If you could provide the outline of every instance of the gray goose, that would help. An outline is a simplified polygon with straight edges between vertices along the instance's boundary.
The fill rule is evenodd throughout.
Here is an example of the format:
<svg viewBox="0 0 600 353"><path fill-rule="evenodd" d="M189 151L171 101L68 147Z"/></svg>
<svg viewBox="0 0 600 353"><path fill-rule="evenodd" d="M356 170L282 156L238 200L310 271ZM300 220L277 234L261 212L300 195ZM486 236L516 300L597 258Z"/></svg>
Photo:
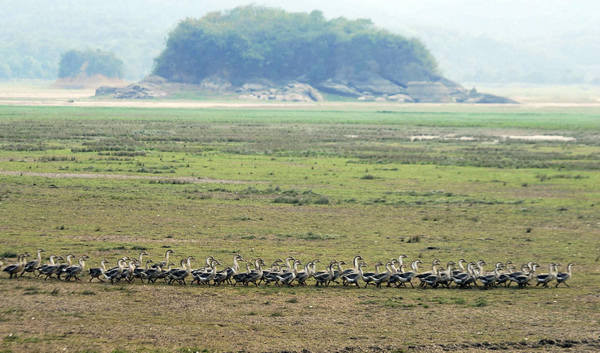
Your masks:
<svg viewBox="0 0 600 353"><path fill-rule="evenodd" d="M311 275L311 267L313 263L312 261L306 264L304 268L304 271L298 272L296 275L296 280L299 286L300 285L306 285L306 281Z"/></svg>
<svg viewBox="0 0 600 353"><path fill-rule="evenodd" d="M334 275L333 267L336 263L335 261L331 261L327 269L327 271L323 272L318 272L312 275L315 280L315 286L320 286L318 285L324 286L328 285Z"/></svg>
<svg viewBox="0 0 600 353"><path fill-rule="evenodd" d="M49 263L44 265L39 268L38 273L38 278L42 275L46 276L45 280L49 278L55 273L56 273L60 264L61 263L59 262L64 260L65 259L61 256L50 255L49 259ZM59 263L56 263L57 260Z"/></svg>
<svg viewBox="0 0 600 353"><path fill-rule="evenodd" d="M286 272L280 275L277 275L278 283L284 285L291 287L293 286L293 281L295 280L297 272L297 266L302 264L299 260L294 260L291 272Z"/></svg>
<svg viewBox="0 0 600 353"><path fill-rule="evenodd" d="M213 259L211 262L210 266L210 270L207 272L197 274L195 278L198 285L203 284L209 285L211 280L215 280L217 272L216 270L216 266L221 264L218 261ZM216 286L216 281L215 284Z"/></svg>
<svg viewBox="0 0 600 353"><path fill-rule="evenodd" d="M103 276L106 271L106 264L109 262L105 259L104 258L101 262L101 266L97 268L91 268L89 269L89 273L90 277L89 282L92 282L93 279L97 279L102 282L105 282L99 277Z"/></svg>
<svg viewBox="0 0 600 353"><path fill-rule="evenodd" d="M264 263L265 262L261 259L259 258L255 260L255 270L251 271L246 275L244 279L244 283L246 286L250 283L254 283L258 288L258 282L262 279L263 275L262 265L263 267Z"/></svg>
<svg viewBox="0 0 600 353"><path fill-rule="evenodd" d="M181 268L174 271L170 271L168 275L169 279L169 284L171 284L175 281L181 285L186 285L185 279L191 272L191 263L190 263L193 258L191 255L186 258L181 260Z"/></svg>
<svg viewBox="0 0 600 353"><path fill-rule="evenodd" d="M366 266L366 264L364 263L360 263L357 267L358 272L348 274L343 277L344 280L343 285L345 286L349 285L354 284L358 287L360 287L359 282L363 277L363 272L362 268Z"/></svg>
<svg viewBox="0 0 600 353"><path fill-rule="evenodd" d="M380 273L370 277L371 278L374 285L378 288L380 288L382 283L388 281L392 273L391 264L391 262L387 262L385 266L386 268L386 272Z"/></svg>
<svg viewBox="0 0 600 353"><path fill-rule="evenodd" d="M125 266L125 261L123 258L118 260L117 265L119 265L115 268L112 268L105 272L104 275L105 279L109 280L112 284L113 284L120 281L122 277L122 273Z"/></svg>
<svg viewBox="0 0 600 353"><path fill-rule="evenodd" d="M536 286L538 286L541 284L545 287L547 288L549 283L555 278L555 272L556 264L552 263L553 264L549 264L549 273L540 274L536 275Z"/></svg>
<svg viewBox="0 0 600 353"><path fill-rule="evenodd" d="M405 283L409 283L413 289L414 285L412 284L412 280L417 272L417 268L419 260L416 260L411 263L411 267L414 271L404 272L403 269L403 265L401 263L396 272L392 274L388 280L388 288L394 283L396 287L405 286ZM393 261L392 263L392 268L395 268Z"/></svg>
<svg viewBox="0 0 600 353"><path fill-rule="evenodd" d="M62 279L61 277L64 272L65 269L72 266L72 260L75 256L71 254L66 255L66 259L67 263L59 264L54 273L60 281Z"/></svg>
<svg viewBox="0 0 600 353"><path fill-rule="evenodd" d="M467 264L466 272L461 272L454 275L452 277L453 282L460 288L465 288L470 287L471 284L476 284L475 279L476 277L474 269L475 263L471 262Z"/></svg>
<svg viewBox="0 0 600 353"><path fill-rule="evenodd" d="M342 278L342 283L345 287L347 285L346 280L347 276L351 274L358 274L359 264L361 263L358 261L362 261L363 259L360 255L356 255L353 259L353 268L344 270L340 275L341 280Z"/></svg>
<svg viewBox="0 0 600 353"><path fill-rule="evenodd" d="M86 254L79 258L78 265L76 265L68 267L64 270L64 273L66 273L65 281L69 281L72 277L76 280L81 280L76 276L78 275L82 272L85 266L85 261L90 258Z"/></svg>
<svg viewBox="0 0 600 353"><path fill-rule="evenodd" d="M495 284L497 279L499 275L499 271L502 267L502 263L497 263L494 270L492 274L481 275L476 278L483 284L483 289L487 289Z"/></svg>
<svg viewBox="0 0 600 353"><path fill-rule="evenodd" d="M247 279L251 272L249 263L246 263L246 266L247 272L243 273L237 273L232 276L233 281L234 281L233 285L235 286L239 283L246 285L248 284Z"/></svg>
<svg viewBox="0 0 600 353"><path fill-rule="evenodd" d="M165 260L159 263L155 264L153 264L152 268L166 268L170 263L169 259L170 255L174 253L174 251L170 249L167 249L165 253Z"/></svg>
<svg viewBox="0 0 600 353"><path fill-rule="evenodd" d="M427 283L423 281L426 278L433 275L437 276L437 266L441 265L440 264L440 262L437 258L432 261L432 269L431 271L418 274L414 276L419 279L420 283L419 286L422 287L426 286Z"/></svg>
<svg viewBox="0 0 600 353"><path fill-rule="evenodd" d="M32 273L34 272L40 267L42 259L41 258L41 253L46 251L42 249L38 249L37 252L37 258L34 260L30 261L25 264L21 273L20 276L21 277L23 276L25 272Z"/></svg>
<svg viewBox="0 0 600 353"><path fill-rule="evenodd" d="M18 255L17 259L17 263L6 266L3 270L4 272L8 273L10 277L8 278L12 279L13 277L16 278L18 277L18 273L24 266L25 255Z"/></svg>
<svg viewBox="0 0 600 353"><path fill-rule="evenodd" d="M527 274L519 275L511 277L510 281L515 281L517 284L519 288L523 288L527 286L535 273L538 265L534 263L531 270Z"/></svg>
<svg viewBox="0 0 600 353"><path fill-rule="evenodd" d="M556 274L556 279L557 283L555 287L555 288L559 286L561 284L563 284L568 287L570 286L565 282L572 276L572 268L574 264L570 262L567 266L567 271L566 273L562 273L560 272Z"/></svg>
<svg viewBox="0 0 600 353"><path fill-rule="evenodd" d="M263 270L262 278L261 278L260 282L264 282L266 286L267 285L268 285L272 282L277 283L278 281L277 275L280 275L286 272L290 272L291 268L288 269L288 271L283 271L281 268L281 263L285 261L281 259L276 259L272 264L269 270ZM286 266L290 266L289 262L286 262Z"/></svg>
<svg viewBox="0 0 600 353"><path fill-rule="evenodd" d="M383 263L379 261L380 262L375 263L376 272L367 272L362 274L362 279L365 283L365 288L372 282L374 281L373 276L381 274L380 273L379 269L382 265L383 267Z"/></svg>

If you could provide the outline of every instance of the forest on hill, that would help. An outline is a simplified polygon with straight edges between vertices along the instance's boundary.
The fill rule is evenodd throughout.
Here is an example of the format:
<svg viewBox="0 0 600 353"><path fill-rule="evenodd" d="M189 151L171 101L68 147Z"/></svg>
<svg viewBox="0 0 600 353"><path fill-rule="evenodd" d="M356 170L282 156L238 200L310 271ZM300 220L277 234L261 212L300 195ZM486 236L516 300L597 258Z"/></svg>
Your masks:
<svg viewBox="0 0 600 353"><path fill-rule="evenodd" d="M278 9L264 7L246 6L223 12L210 13L199 19L188 18L182 21L169 35L166 48L156 60L154 73L175 82L198 83L211 76L217 76L236 84L259 78L280 82L295 80L316 84L328 79L345 80L367 80L374 74L400 85L410 81L431 81L439 79L437 65L433 57L421 42L416 39L408 39L378 28L370 20L350 20L343 18L327 20L319 10L308 13L291 13Z"/></svg>
<svg viewBox="0 0 600 353"><path fill-rule="evenodd" d="M82 74L87 76L98 75L102 75L109 78L121 78L123 75L123 62L112 53L99 50L88 50L84 51L74 50L69 50L61 55L58 76L60 78L73 77Z"/></svg>

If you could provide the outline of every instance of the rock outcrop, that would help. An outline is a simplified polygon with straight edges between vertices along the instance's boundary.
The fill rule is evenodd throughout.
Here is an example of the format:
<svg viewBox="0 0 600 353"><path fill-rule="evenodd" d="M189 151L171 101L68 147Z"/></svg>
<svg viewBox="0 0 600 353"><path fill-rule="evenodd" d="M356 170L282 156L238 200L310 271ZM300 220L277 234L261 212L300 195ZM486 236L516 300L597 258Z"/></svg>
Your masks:
<svg viewBox="0 0 600 353"><path fill-rule="evenodd" d="M246 83L235 91L240 94L239 99L247 99L271 101L302 102L319 102L324 100L322 94L316 89L308 84L296 82L291 82L283 86L279 86L272 84L267 84L255 82L253 83Z"/></svg>
<svg viewBox="0 0 600 353"><path fill-rule="evenodd" d="M96 90L96 96L107 96L119 99L141 99L164 98L172 97L182 92L197 92L209 95L220 95L243 100L275 101L288 102L319 102L325 100L321 92L354 98L358 101L414 103L486 103L505 104L518 103L510 99L489 94L480 93L474 88L469 90L454 82L443 78L433 81L410 81L406 83L393 82L378 75L364 75L359 79L346 80L342 79L329 79L320 83L314 87L309 84L297 81L278 83L265 79L258 79L236 85L218 76L212 76L203 80L198 84L174 83L156 75L152 75L137 83L122 88L102 86Z"/></svg>
<svg viewBox="0 0 600 353"><path fill-rule="evenodd" d="M381 77L375 76L370 78L357 81L339 80L335 80L331 79L320 83L317 87L323 91L334 94L353 97L360 101L385 101L409 103L417 102L422 103L484 103L513 104L518 102L510 99L489 94L480 93L475 89L468 90L457 83L446 79L441 78L435 81L410 81L404 84L400 83L396 83Z"/></svg>

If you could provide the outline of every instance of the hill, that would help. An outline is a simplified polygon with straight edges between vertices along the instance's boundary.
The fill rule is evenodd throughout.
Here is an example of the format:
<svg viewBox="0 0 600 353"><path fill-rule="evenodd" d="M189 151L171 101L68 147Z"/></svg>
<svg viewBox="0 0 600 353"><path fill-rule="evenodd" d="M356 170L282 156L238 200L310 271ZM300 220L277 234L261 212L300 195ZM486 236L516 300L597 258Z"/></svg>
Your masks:
<svg viewBox="0 0 600 353"><path fill-rule="evenodd" d="M315 84L331 78L348 79L358 79L362 76L376 74L394 82L404 83L417 80L429 80L438 78L436 63L425 47L417 39L407 39L377 28L368 20L350 20L339 18L327 21L321 12L301 13L289 13L279 9L249 6L236 8L230 11L210 13L200 19L187 19L179 23L176 29L170 33L166 48L156 60L155 74L176 82L198 83L210 76L217 75L236 84L258 78L264 78L276 81L293 80L297 79Z"/></svg>
<svg viewBox="0 0 600 353"><path fill-rule="evenodd" d="M318 91L365 100L384 100L408 102L506 102L498 97L480 94L474 90L468 91L459 85L442 77L438 71L435 59L419 40L405 38L374 26L369 19L350 20L342 18L327 20L319 10L308 13L290 13L280 9L246 6L223 12L212 12L199 19L188 18L182 21L169 35L165 49L155 60L154 77L131 87L135 92L116 92L118 97L148 98L148 93L161 91L161 78L168 83L193 84L198 89L214 92L237 92L241 98L292 101L317 101L323 98Z"/></svg>

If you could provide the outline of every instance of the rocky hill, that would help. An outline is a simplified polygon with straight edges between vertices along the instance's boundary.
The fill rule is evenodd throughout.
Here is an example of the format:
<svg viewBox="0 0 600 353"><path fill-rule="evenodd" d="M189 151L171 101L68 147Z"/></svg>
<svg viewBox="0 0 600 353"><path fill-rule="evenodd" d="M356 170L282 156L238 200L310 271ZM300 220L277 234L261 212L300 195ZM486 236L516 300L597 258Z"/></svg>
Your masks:
<svg viewBox="0 0 600 353"><path fill-rule="evenodd" d="M241 99L289 101L323 101L323 93L349 97L364 101L507 103L513 102L497 96L481 94L475 90L468 90L440 75L435 61L427 49L417 39L408 39L375 27L369 20L349 20L342 18L326 20L321 12L301 13L289 13L282 10L262 7L248 6L225 12L211 13L199 19L185 19L169 35L165 49L155 60L155 68L152 76L137 84L114 90L101 88L97 95L108 94L118 98L151 98L171 95L179 90L193 90L236 95Z"/></svg>

